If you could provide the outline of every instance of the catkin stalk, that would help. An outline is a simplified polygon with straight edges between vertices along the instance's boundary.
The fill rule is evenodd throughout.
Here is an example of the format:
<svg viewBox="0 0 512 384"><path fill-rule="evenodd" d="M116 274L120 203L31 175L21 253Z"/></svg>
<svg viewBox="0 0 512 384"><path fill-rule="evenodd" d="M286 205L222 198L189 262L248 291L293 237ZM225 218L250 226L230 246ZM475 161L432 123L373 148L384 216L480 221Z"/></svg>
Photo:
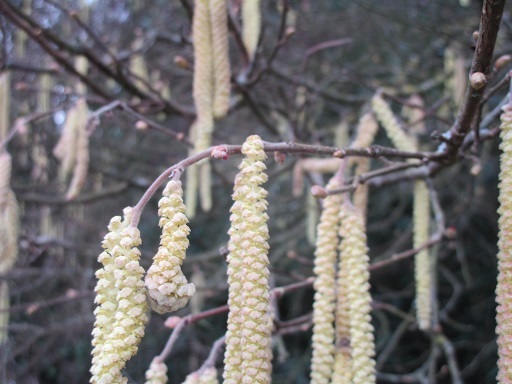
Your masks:
<svg viewBox="0 0 512 384"><path fill-rule="evenodd" d="M242 0L242 5L241 10L243 26L242 31L242 39L248 55L249 60L253 60L256 52L261 31L261 19L260 0Z"/></svg>
<svg viewBox="0 0 512 384"><path fill-rule="evenodd" d="M257 136L250 136L243 145L242 153L246 156L239 167L240 171L236 176L233 197L234 203L231 209L231 226L229 230L228 257L229 310L226 340L224 384L254 383L269 384L271 377L271 329L269 321L270 297L269 283L268 234L266 204L267 191L260 185L267 181L264 161L266 157L261 139Z"/></svg>
<svg viewBox="0 0 512 384"><path fill-rule="evenodd" d="M501 141L500 148L502 152L500 161L499 190L499 198L500 206L498 210L499 217L498 254L498 273L496 293L497 309L496 321L497 321L498 367L497 381L501 384L512 383L512 258L512 135L512 102L510 101L503 109L504 111L501 117Z"/></svg>
<svg viewBox="0 0 512 384"><path fill-rule="evenodd" d="M335 279L336 273L335 269L337 256L339 217L343 194L335 194L326 196L317 231L317 236L314 267L315 280L314 285L315 292L313 308L312 362L311 367L311 384L329 384L334 366L334 351L335 331L333 327L335 307ZM336 176L327 184L327 190L340 188L341 184Z"/></svg>

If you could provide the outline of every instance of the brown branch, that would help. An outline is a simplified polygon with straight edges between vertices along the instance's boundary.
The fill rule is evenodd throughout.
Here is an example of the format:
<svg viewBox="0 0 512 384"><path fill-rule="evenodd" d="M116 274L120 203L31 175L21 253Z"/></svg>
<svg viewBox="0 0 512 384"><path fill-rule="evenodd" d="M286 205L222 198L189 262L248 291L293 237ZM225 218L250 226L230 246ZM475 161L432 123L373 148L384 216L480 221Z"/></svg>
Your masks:
<svg viewBox="0 0 512 384"><path fill-rule="evenodd" d="M458 151L462 144L471 127L479 108L486 85L485 83L491 71L491 65L494 48L499 27L504 8L505 0L485 0L483 5L477 42L469 76L480 73L487 77L484 84L480 86L476 86L470 81L467 86L463 102L459 109L458 115L454 123L445 136L451 141L442 147L443 159L439 162L432 163L429 168L429 172L431 176L436 174L447 165L453 163L456 159Z"/></svg>

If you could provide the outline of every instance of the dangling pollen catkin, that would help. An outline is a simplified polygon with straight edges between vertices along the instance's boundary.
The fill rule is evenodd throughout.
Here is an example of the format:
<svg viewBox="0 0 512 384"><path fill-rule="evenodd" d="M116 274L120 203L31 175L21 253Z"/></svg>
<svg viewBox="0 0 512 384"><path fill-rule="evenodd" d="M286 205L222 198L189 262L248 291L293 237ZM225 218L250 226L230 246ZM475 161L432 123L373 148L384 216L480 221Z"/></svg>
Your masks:
<svg viewBox="0 0 512 384"><path fill-rule="evenodd" d="M429 253L429 249L423 249L415 255L416 304L416 314L418 325L421 330L428 330L431 328L432 306L431 298L432 276ZM418 248L427 242L429 238L430 206L429 193L428 187L425 181L417 179L414 183L413 212L413 229L414 233L413 240L413 247Z"/></svg>
<svg viewBox="0 0 512 384"><path fill-rule="evenodd" d="M350 342L350 306L348 296L350 282L348 272L346 265L346 257L343 252L342 240L339 245L339 254L338 269L336 281L336 298L335 327L336 339L334 361L334 369L332 377L332 383L341 384L351 384L352 376L352 368ZM343 239L347 236L346 232L346 225L343 224L346 217L347 204L343 204L340 210L339 238Z"/></svg>
<svg viewBox="0 0 512 384"><path fill-rule="evenodd" d="M349 283L346 299L349 306L350 330L351 364L352 384L370 384L376 382L375 369L375 348L373 332L373 327L371 323L371 301L369 279L369 263L368 248L366 244L366 237L364 219L360 213L352 207L346 206L345 211L345 216L342 222L342 228L341 232L343 236L340 246L340 252L343 258L342 267L346 269L346 276Z"/></svg>
<svg viewBox="0 0 512 384"><path fill-rule="evenodd" d="M242 39L250 61L253 60L256 52L261 31L261 19L260 0L242 0L241 12L242 16Z"/></svg>
<svg viewBox="0 0 512 384"><path fill-rule="evenodd" d="M124 209L124 221L118 215L110 220L109 231L102 244L104 250L97 259L104 266L95 273L98 280L95 290L96 294L95 302L97 306L94 312L96 319L93 332L92 350L91 384L122 384L127 383L127 379L122 376L121 371L125 366L126 362L137 352L140 341L144 334L144 328L148 319L146 314L147 306L144 284L142 277L145 271L139 264L140 252L137 248L141 243L139 229L130 226L133 208L129 207Z"/></svg>
<svg viewBox="0 0 512 384"><path fill-rule="evenodd" d="M213 64L212 37L210 11L210 0L195 0L193 23L193 42L195 62L194 66L193 89L193 96L197 114L195 138L194 143L195 151L199 152L204 150L211 146L213 130L214 130L213 111L213 88L214 84L213 71ZM209 211L212 205L211 192L211 168L209 160L199 165L199 173L202 179L199 185L200 193L200 203L203 210Z"/></svg>
<svg viewBox="0 0 512 384"><path fill-rule="evenodd" d="M213 62L214 83L213 104L213 116L218 119L226 116L229 109L230 87L230 80L231 74L229 58L228 24L227 17L227 5L226 0L210 0L211 26L212 30Z"/></svg>
<svg viewBox="0 0 512 384"><path fill-rule="evenodd" d="M183 384L218 384L217 372L214 367L209 367L192 373L187 376Z"/></svg>
<svg viewBox="0 0 512 384"><path fill-rule="evenodd" d="M152 361L148 370L146 371L145 376L146 379L145 384L167 384L168 379L167 374L167 365L158 358L156 356Z"/></svg>
<svg viewBox="0 0 512 384"><path fill-rule="evenodd" d="M271 360L272 356L271 343L271 327L269 323L270 295L269 284L268 233L266 208L267 204L266 197L268 193L261 185L267 181L264 160L266 155L263 149L263 142L258 136L254 135L247 138L241 150L245 157L239 167L240 171L236 176L233 197L234 203L231 209L231 225L229 232L230 239L228 244L229 254L227 258L228 263L229 305L228 323L226 337L226 349L224 359L224 384L250 383L269 384L271 379Z"/></svg>
<svg viewBox="0 0 512 384"><path fill-rule="evenodd" d="M498 273L496 293L497 309L497 329L496 327L498 350L498 371L497 380L499 384L512 383L512 266L512 143L512 101L509 100L508 104L503 107L503 113L501 117L501 142L500 147L502 151L500 164L499 187L499 198L500 206L498 210L499 217L498 256Z"/></svg>
<svg viewBox="0 0 512 384"><path fill-rule="evenodd" d="M317 235L314 266L315 281L314 286L315 291L313 309L312 363L311 368L311 384L329 384L334 364L334 351L335 331L333 327L335 307L335 285L337 250L338 242L339 215L343 198L342 194L327 195L324 200L323 208L317 230ZM336 189L342 187L336 175L327 183L327 190Z"/></svg>
<svg viewBox="0 0 512 384"><path fill-rule="evenodd" d="M159 225L162 229L160 245L157 253L153 259L153 263L149 269L145 278L145 285L148 290L149 301L152 309L159 313L173 312L185 306L196 290L194 285L188 282L181 269L181 265L185 259L187 249L189 244L188 237L190 230L187 225L188 221L185 215L185 206L182 199L183 193L180 180L170 180L163 192L163 196L159 202L159 214L160 218Z"/></svg>

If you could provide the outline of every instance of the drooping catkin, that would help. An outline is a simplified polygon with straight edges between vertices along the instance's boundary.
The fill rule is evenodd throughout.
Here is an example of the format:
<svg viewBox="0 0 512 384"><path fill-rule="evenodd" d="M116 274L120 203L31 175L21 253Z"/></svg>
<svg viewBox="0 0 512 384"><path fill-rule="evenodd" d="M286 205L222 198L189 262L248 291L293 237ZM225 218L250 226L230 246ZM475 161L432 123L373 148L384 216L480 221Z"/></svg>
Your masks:
<svg viewBox="0 0 512 384"><path fill-rule="evenodd" d="M406 105L402 108L402 115L405 120L410 124L410 131L416 134L420 134L424 133L426 129L425 120L425 115L426 117L424 106L425 104L422 97L417 94L413 94L406 100L412 106Z"/></svg>
<svg viewBox="0 0 512 384"><path fill-rule="evenodd" d="M315 291L313 309L312 361L311 366L311 384L329 384L334 366L334 351L335 331L333 326L335 309L335 284L339 221L339 214L344 195L334 194L325 198L319 224L317 228L317 236L314 266L313 271L315 275L314 287ZM336 176L327 183L327 190L338 189L341 185Z"/></svg>
<svg viewBox="0 0 512 384"><path fill-rule="evenodd" d="M186 216L191 219L195 216L197 207L197 197L199 181L199 166L195 164L187 168L186 177L185 195L186 209ZM197 125L195 120L191 126L189 130L189 140L195 143L197 131ZM195 149L189 149L189 156L191 156L195 153Z"/></svg>
<svg viewBox="0 0 512 384"><path fill-rule="evenodd" d="M159 225L162 229L160 245L145 278L145 285L148 291L149 301L152 309L159 313L173 312L185 306L196 290L194 285L188 282L181 269L181 265L185 259L187 249L189 244L188 237L190 230L187 225L188 220L185 214L185 205L183 204L181 182L176 180L170 180L164 190L163 195L159 202L159 214L160 218Z"/></svg>
<svg viewBox="0 0 512 384"><path fill-rule="evenodd" d="M356 209L347 206L344 210L344 218L341 224L343 228L341 232L343 236L340 246L340 252L343 258L342 267L346 269L346 277L349 283L346 297L349 306L351 361L352 384L368 384L376 382L375 371L375 348L373 332L373 327L371 323L371 302L368 267L369 263L368 248L366 244L366 231L363 217Z"/></svg>
<svg viewBox="0 0 512 384"><path fill-rule="evenodd" d="M240 171L236 176L233 197L234 203L231 209L229 236L228 274L229 294L228 302L229 310L226 340L224 379L224 384L253 383L270 383L271 373L271 328L268 321L269 317L270 294L269 287L268 233L266 208L267 204L266 197L268 192L260 185L267 181L264 161L266 157L261 139L255 135L247 138L241 150L245 157L239 167Z"/></svg>
<svg viewBox="0 0 512 384"><path fill-rule="evenodd" d="M145 384L167 384L168 379L167 374L167 368L166 364L159 359L155 357L152 361L148 370L146 371L145 376L146 379Z"/></svg>
<svg viewBox="0 0 512 384"><path fill-rule="evenodd" d="M0 73L0 143L4 140L9 130L10 124L10 73L7 71L3 71L5 72Z"/></svg>
<svg viewBox="0 0 512 384"><path fill-rule="evenodd" d="M78 158L80 135L82 130L85 131L89 112L85 98L80 98L68 111L62 132L59 140L53 150L55 157L60 160L59 173L59 178L62 182L66 182L72 170L80 170L76 165L78 160L82 161L87 160L85 167L85 171L87 171L88 161L88 154L86 155L82 151L80 159ZM88 152L88 139L83 136L81 145L83 151L85 147Z"/></svg>
<svg viewBox="0 0 512 384"><path fill-rule="evenodd" d="M376 93L372 99L372 107L377 118L386 131L394 146L400 150L407 151L412 151L416 150L417 146L416 140L411 137L402 129L401 125L389 106L380 93Z"/></svg>
<svg viewBox="0 0 512 384"><path fill-rule="evenodd" d="M183 384L218 384L217 372L214 367L208 367L192 373L187 376Z"/></svg>
<svg viewBox="0 0 512 384"><path fill-rule="evenodd" d="M11 156L5 151L0 153L0 275L7 273L12 267L16 261L18 252L19 211L16 198L10 186L11 172Z"/></svg>
<svg viewBox="0 0 512 384"><path fill-rule="evenodd" d="M193 94L197 115L195 126L196 131L194 143L196 152L204 150L211 146L213 130L214 130L213 111L213 88L214 84L213 73L213 57L212 38L210 14L210 0L195 0L193 24L194 58L195 56L193 87ZM199 183L200 195L200 202L203 210L208 211L211 207L211 185L210 164L204 163L199 165L199 174L207 179Z"/></svg>
<svg viewBox="0 0 512 384"><path fill-rule="evenodd" d="M130 226L133 208L129 207L123 211L124 219L119 216L112 218L109 225L109 232L105 237L102 243L104 250L97 259L104 266L95 273L98 280L95 290L96 294L95 302L97 306L94 312L96 319L93 332L92 350L91 384L111 384L127 383L127 379L122 377L121 371L129 359L136 354L139 343L144 334L144 328L148 319L146 314L147 306L144 284L142 277L145 271L139 264L140 252L137 248L141 243L139 229Z"/></svg>
<svg viewBox="0 0 512 384"><path fill-rule="evenodd" d="M346 257L343 253L342 241L339 246L339 253L338 268L336 280L336 300L335 323L335 329L336 339L334 357L334 369L332 377L332 383L341 384L351 384L352 376L351 347L350 349L350 306L348 298L349 285L350 285L348 270L346 266ZM344 222L346 215L347 205L343 204L340 210L339 238L342 239L346 237L346 226Z"/></svg>
<svg viewBox="0 0 512 384"><path fill-rule="evenodd" d="M77 118L84 119L80 121L76 121L76 127L74 131L75 135L75 163L73 169L73 175L70 184L66 193L66 199L71 200L78 196L86 181L88 172L89 162L89 136L87 124L88 120L88 108L85 99L81 99L77 102L81 104L76 107L80 109Z"/></svg>
<svg viewBox="0 0 512 384"><path fill-rule="evenodd" d="M75 61L75 67L77 71L81 74L85 76L87 75L88 67L88 59L84 56L78 56ZM78 95L82 96L82 97L86 95L87 89L86 85L79 80L76 85L76 91ZM87 5L84 9L88 9Z"/></svg>
<svg viewBox="0 0 512 384"><path fill-rule="evenodd" d="M370 146L373 142L378 128L378 124L371 113L366 113L360 118L356 131L356 136L351 145L352 148L364 148ZM354 193L353 200L355 207L360 210L364 217L366 217L366 213L368 201L369 186L364 182L363 184L359 185ZM370 169L370 158L355 158L349 158L349 164L355 163L355 167L354 174L359 175L368 172Z"/></svg>
<svg viewBox="0 0 512 384"><path fill-rule="evenodd" d="M38 95L38 109L42 112L46 112L50 110L51 106L51 100L50 98L53 85L53 78L48 73L44 73L40 76L40 80L39 87L40 87Z"/></svg>
<svg viewBox="0 0 512 384"><path fill-rule="evenodd" d="M316 233L319 220L318 207L318 203L316 197L311 193L307 193L306 207L307 225L306 233L307 239L309 244L315 245L317 232Z"/></svg>
<svg viewBox="0 0 512 384"><path fill-rule="evenodd" d="M9 291L8 286L6 281L0 281L0 346L7 342L8 338L9 311L10 306L9 297Z"/></svg>
<svg viewBox="0 0 512 384"><path fill-rule="evenodd" d="M136 87L144 91L144 92L148 91L147 83L149 80L149 74L145 60L143 54L139 52L142 48L144 41L143 37L139 35L135 40L132 45L132 49L135 53L130 57L130 61L129 66L130 72L133 76L133 80L132 80Z"/></svg>
<svg viewBox="0 0 512 384"><path fill-rule="evenodd" d="M445 95L450 97L455 105L458 106L462 103L467 83L467 71L465 67L465 61L459 50L453 47L446 47L444 54L444 73L446 77L445 84Z"/></svg>
<svg viewBox="0 0 512 384"><path fill-rule="evenodd" d="M497 323L498 365L498 371L497 380L499 384L512 383L512 258L512 140L512 102L503 107L501 118L501 141L500 148L502 152L500 160L499 191L499 198L500 206L498 210L499 217L498 254L498 273L496 293L497 311L496 319Z"/></svg>
<svg viewBox="0 0 512 384"><path fill-rule="evenodd" d="M242 16L242 36L243 42L250 60L253 60L256 52L261 31L261 19L260 0L242 0L241 12Z"/></svg>
<svg viewBox="0 0 512 384"><path fill-rule="evenodd" d="M424 249L416 254L415 259L416 302L416 314L419 327L422 330L427 330L431 328L432 305L431 298L432 274L428 249ZM428 241L429 237L430 207L429 193L427 184L422 180L416 180L414 184L413 211L413 230L414 234L413 239L413 247L418 248Z"/></svg>
<svg viewBox="0 0 512 384"><path fill-rule="evenodd" d="M231 74L229 58L228 24L227 17L227 5L226 0L210 0L210 8L213 52L214 93L213 94L213 116L218 119L226 116L229 109L230 87L230 80Z"/></svg>

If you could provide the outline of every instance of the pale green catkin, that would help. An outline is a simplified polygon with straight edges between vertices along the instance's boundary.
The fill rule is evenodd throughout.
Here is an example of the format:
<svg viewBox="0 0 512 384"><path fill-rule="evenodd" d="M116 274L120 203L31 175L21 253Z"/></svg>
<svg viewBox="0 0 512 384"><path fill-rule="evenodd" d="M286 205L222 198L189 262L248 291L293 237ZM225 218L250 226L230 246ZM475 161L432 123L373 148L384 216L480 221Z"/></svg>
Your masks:
<svg viewBox="0 0 512 384"><path fill-rule="evenodd" d="M242 16L242 39L250 60L253 60L256 52L261 31L261 19L260 0L242 0L241 12Z"/></svg>

